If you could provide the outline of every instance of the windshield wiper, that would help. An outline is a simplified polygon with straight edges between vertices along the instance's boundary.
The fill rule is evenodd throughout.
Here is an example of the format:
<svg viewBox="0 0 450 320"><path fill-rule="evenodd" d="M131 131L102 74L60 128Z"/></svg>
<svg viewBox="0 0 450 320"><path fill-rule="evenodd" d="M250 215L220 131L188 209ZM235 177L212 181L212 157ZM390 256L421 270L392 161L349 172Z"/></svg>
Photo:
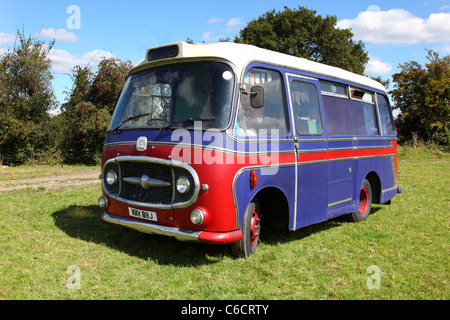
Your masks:
<svg viewBox="0 0 450 320"><path fill-rule="evenodd" d="M143 114L138 115L134 116L131 116L128 118L122 121L116 128L112 130L113 133L117 133L117 130L121 128L124 124L132 120L145 116L152 114L150 113L145 113Z"/></svg>
<svg viewBox="0 0 450 320"><path fill-rule="evenodd" d="M188 118L188 119L177 121L170 124L164 127L160 128L161 131L165 131L169 129L175 125L180 124L188 124L193 123L197 121L215 121L215 118L205 119L198 119Z"/></svg>

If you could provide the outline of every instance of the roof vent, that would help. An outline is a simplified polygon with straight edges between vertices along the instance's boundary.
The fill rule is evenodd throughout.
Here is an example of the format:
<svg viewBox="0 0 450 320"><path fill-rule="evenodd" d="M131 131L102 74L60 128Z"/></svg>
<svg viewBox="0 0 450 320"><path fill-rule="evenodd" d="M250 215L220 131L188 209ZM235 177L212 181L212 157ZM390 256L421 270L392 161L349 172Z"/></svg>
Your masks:
<svg viewBox="0 0 450 320"><path fill-rule="evenodd" d="M172 45L170 46L162 47L149 50L147 54L147 60L150 61L167 58L174 57L176 57L179 53L179 49L178 45Z"/></svg>

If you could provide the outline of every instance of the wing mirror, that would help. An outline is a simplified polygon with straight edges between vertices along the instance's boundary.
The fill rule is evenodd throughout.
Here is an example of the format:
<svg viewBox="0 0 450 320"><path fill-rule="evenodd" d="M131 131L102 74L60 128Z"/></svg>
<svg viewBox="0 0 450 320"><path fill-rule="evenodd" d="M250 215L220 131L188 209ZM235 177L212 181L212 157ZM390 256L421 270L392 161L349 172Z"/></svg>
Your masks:
<svg viewBox="0 0 450 320"><path fill-rule="evenodd" d="M251 88L250 97L251 106L254 108L260 108L264 106L264 91L263 87L259 86L255 86Z"/></svg>
<svg viewBox="0 0 450 320"><path fill-rule="evenodd" d="M240 89L241 93L246 95L250 95L250 102L252 107L255 108L262 108L264 105L264 88L260 86L256 86L252 87L250 92L245 91L245 87L241 87Z"/></svg>

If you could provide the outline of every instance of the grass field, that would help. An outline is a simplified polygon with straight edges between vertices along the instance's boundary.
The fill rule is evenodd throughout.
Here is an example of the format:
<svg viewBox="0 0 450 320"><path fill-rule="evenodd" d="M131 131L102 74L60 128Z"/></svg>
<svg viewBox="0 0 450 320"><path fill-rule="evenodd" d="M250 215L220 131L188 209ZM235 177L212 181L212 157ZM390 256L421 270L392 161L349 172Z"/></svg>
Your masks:
<svg viewBox="0 0 450 320"><path fill-rule="evenodd" d="M101 192L100 183L81 185L69 182L65 185L32 187L0 192L0 299L193 299L303 300L308 299L399 299L449 300L450 296L449 283L449 234L450 164L448 154L430 154L417 150L400 148L399 180L404 192L395 197L390 206L375 205L368 220L357 225L340 218L292 232L264 229L261 243L256 253L246 260L232 258L229 247L179 242L170 238L142 234L100 221L101 212L96 203ZM46 169L21 167L0 169L0 181L37 177L51 173L58 175L91 168L75 167Z"/></svg>

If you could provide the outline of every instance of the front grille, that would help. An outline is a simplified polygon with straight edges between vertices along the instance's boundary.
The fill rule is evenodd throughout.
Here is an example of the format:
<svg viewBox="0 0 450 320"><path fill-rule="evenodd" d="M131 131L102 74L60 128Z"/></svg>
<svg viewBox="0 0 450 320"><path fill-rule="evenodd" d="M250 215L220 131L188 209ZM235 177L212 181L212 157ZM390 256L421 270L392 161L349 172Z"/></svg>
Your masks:
<svg viewBox="0 0 450 320"><path fill-rule="evenodd" d="M142 186L128 183L122 181L122 186L120 196L121 197L128 200L156 204L172 204L173 190L172 184L173 180L170 166L152 163L124 162L120 162L121 173L121 177L134 177L141 178L144 174L151 178L157 179L171 184L170 186L164 187L150 187L147 189L142 188Z"/></svg>
<svg viewBox="0 0 450 320"><path fill-rule="evenodd" d="M184 207L189 205L196 200L195 198L198 194L199 185L197 176L194 170L185 164L174 164L170 161L145 157L123 158L118 158L108 161L103 168L103 185L107 194L119 200L130 204L156 208L159 207L165 208L178 206L179 207ZM189 181L190 187L187 193L181 194L176 189L176 180L182 176L186 177ZM106 181L106 175L111 169L117 173L118 179L117 183L111 186ZM151 185L142 184L142 180L150 179L153 184Z"/></svg>

